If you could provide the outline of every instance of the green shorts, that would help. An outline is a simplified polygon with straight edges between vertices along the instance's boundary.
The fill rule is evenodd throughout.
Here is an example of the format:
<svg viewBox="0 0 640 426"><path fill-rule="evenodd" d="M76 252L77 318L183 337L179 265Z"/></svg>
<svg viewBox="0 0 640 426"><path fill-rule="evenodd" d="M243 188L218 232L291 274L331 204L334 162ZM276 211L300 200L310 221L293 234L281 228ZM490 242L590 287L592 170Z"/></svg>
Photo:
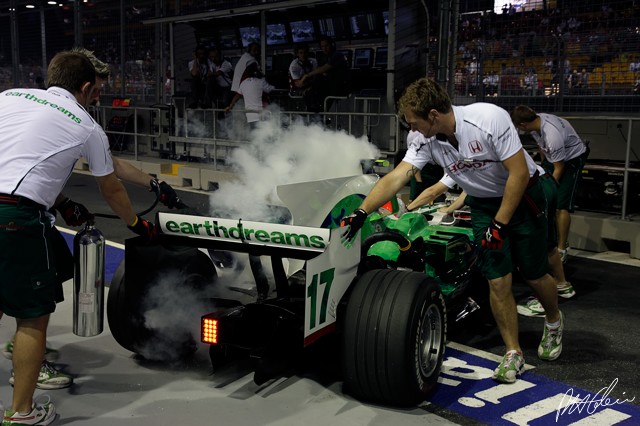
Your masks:
<svg viewBox="0 0 640 426"><path fill-rule="evenodd" d="M52 226L44 211L31 207L4 204L0 204L0 310L10 316L21 319L36 318L50 314L55 310L56 288L59 284L56 275L55 262L49 236Z"/></svg>
<svg viewBox="0 0 640 426"><path fill-rule="evenodd" d="M547 229L548 225L546 199L541 181L539 178L526 192L538 208L539 214L526 205L524 201L520 203L507 227L508 236L500 250L489 250L482 247L480 243L500 206L502 198L478 198L467 195L466 204L470 206L474 238L479 250L479 267L484 277L490 280L505 276L513 271L516 266L525 280L535 280L548 273L548 264Z"/></svg>
<svg viewBox="0 0 640 426"><path fill-rule="evenodd" d="M589 148L587 151L580 156L565 162L565 166L564 171L559 181L557 210L566 210L572 213L574 209L577 187L580 181L582 170L585 164L589 154ZM553 164L544 159L542 166L548 174L553 175Z"/></svg>
<svg viewBox="0 0 640 426"><path fill-rule="evenodd" d="M558 246L558 231L557 227L556 214L558 195L558 182L548 173L540 177L540 180L543 188L547 203L548 232L547 235L547 243L549 251Z"/></svg>

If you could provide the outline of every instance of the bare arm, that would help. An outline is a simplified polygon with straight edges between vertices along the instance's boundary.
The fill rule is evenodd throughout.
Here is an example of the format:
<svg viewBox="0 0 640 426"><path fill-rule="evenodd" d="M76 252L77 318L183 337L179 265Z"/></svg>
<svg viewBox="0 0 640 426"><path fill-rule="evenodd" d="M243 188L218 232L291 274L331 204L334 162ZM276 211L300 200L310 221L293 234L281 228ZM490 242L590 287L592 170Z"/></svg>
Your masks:
<svg viewBox="0 0 640 426"><path fill-rule="evenodd" d="M529 179L529 174L527 164L525 158L523 148L514 155L502 162L509 174L506 184L501 205L494 219L503 224L508 224L519 204L526 189Z"/></svg>
<svg viewBox="0 0 640 426"><path fill-rule="evenodd" d="M149 188L152 177L138 169L129 162L125 160L120 159L116 157L112 157L113 161L115 175L120 179L130 183L145 187Z"/></svg>
<svg viewBox="0 0 640 426"><path fill-rule="evenodd" d="M554 179L559 182L559 181L562 176L564 172L565 166L565 162L563 161L560 161L553 163L554 168L553 175Z"/></svg>
<svg viewBox="0 0 640 426"><path fill-rule="evenodd" d="M229 105L225 108L225 112L228 112L232 110L234 106L239 100L239 99L243 96L236 92L234 96Z"/></svg>
<svg viewBox="0 0 640 426"><path fill-rule="evenodd" d="M301 80L303 84L307 78L326 73L327 72L333 68L333 66L327 63L317 68L302 76Z"/></svg>
<svg viewBox="0 0 640 426"><path fill-rule="evenodd" d="M101 193L103 197L112 210L124 221L126 225L132 225L136 220L136 214L133 209L127 193L124 187L117 177L115 173L104 176L96 177L97 182Z"/></svg>
<svg viewBox="0 0 640 426"><path fill-rule="evenodd" d="M451 214L455 211L461 209L465 204L466 197L467 193L463 191L458 197L455 201L445 208L440 209L439 211L443 212L450 215Z"/></svg>
<svg viewBox="0 0 640 426"><path fill-rule="evenodd" d="M370 213L374 211L395 196L400 189L409 182L410 179L417 169L416 167L406 162L402 161L389 173L379 180L360 206L365 212Z"/></svg>
<svg viewBox="0 0 640 426"><path fill-rule="evenodd" d="M441 182L437 182L437 183L427 188L418 195L412 202L407 205L408 210L412 210L421 206L432 203L434 199L444 193L449 189L446 185Z"/></svg>

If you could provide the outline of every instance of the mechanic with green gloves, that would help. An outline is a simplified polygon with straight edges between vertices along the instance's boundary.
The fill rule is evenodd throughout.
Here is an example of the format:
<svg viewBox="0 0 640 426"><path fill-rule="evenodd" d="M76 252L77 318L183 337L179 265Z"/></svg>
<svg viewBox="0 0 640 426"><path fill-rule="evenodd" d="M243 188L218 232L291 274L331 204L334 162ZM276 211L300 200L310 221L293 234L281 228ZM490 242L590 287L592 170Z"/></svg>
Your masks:
<svg viewBox="0 0 640 426"><path fill-rule="evenodd" d="M512 270L516 265L528 284L532 287L545 309L546 315L543 337L538 349L539 358L554 361L562 351L563 314L558 310L556 282L548 272L546 201L536 165L523 148L516 129L506 111L492 104L478 103L462 106L452 106L449 96L443 88L430 79L423 78L409 85L399 102L399 111L412 129L420 132L424 136L413 141L403 161L392 171L379 180L357 210L343 219L342 226L349 226L344 235L345 239L352 239L364 223L368 215L394 196L416 172L429 162L437 163L445 169L446 177L429 189L433 197L440 195L448 189L445 178L451 179L467 193L466 202L471 208L472 224L476 243L481 246L479 256L481 272L489 282L491 307L506 348L506 354L492 377L499 382L514 383L523 371L525 364L518 337L518 320L515 301L512 292Z"/></svg>

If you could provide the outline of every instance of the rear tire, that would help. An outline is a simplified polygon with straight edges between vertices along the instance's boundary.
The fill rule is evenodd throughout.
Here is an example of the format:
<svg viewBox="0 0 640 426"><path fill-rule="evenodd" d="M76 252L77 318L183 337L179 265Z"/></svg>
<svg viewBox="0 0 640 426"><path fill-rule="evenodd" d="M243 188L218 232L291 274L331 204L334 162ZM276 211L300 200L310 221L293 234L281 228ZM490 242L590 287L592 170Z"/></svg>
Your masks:
<svg viewBox="0 0 640 426"><path fill-rule="evenodd" d="M181 312L179 307L185 303L165 303L155 305L149 301L149 296L159 284L160 280L172 272L177 280L171 284L172 292L184 292L186 298L200 292L205 287L213 284L217 276L215 268L208 256L196 249L181 247L164 248L160 246L142 246L132 248L132 254L124 259L132 262L125 268L133 270L126 273L115 274L109 288L107 303L107 316L111 333L116 341L124 348L150 360L172 361L189 357L196 349L196 343L192 335L179 320L194 314L193 312ZM152 328L146 326L146 318L151 309L156 318L166 318L170 329ZM170 318L175 318L177 327L172 326ZM124 260L117 271L124 269ZM131 283L124 279L134 277Z"/></svg>
<svg viewBox="0 0 640 426"><path fill-rule="evenodd" d="M435 385L441 369L446 341L446 311L444 299L437 284L421 273L395 270L373 270L366 273L358 280L348 301L343 323L342 344L342 355L344 386L346 392L358 398L398 406L411 406L425 400Z"/></svg>

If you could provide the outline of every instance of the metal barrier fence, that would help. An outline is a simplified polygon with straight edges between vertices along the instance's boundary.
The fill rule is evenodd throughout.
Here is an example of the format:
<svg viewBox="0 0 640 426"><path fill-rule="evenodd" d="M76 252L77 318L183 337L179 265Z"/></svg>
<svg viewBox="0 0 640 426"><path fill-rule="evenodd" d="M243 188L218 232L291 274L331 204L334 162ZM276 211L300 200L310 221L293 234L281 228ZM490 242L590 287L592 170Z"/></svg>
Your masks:
<svg viewBox="0 0 640 426"><path fill-rule="evenodd" d="M112 151L133 153L134 159L138 160L140 156L166 158L179 161L208 163L215 168L226 163L232 149L248 145L250 136L243 111L238 109L227 115L223 109L185 109L178 98L178 104L170 107L165 105L152 107L124 107L102 106L93 107L93 115L109 137ZM317 114L300 111L283 111L274 109L266 111L270 120L286 128L299 123L303 125L317 124L336 131L342 131L355 137L367 137L380 151L383 156L395 156L399 151L403 134L397 115L392 113L332 112Z"/></svg>

